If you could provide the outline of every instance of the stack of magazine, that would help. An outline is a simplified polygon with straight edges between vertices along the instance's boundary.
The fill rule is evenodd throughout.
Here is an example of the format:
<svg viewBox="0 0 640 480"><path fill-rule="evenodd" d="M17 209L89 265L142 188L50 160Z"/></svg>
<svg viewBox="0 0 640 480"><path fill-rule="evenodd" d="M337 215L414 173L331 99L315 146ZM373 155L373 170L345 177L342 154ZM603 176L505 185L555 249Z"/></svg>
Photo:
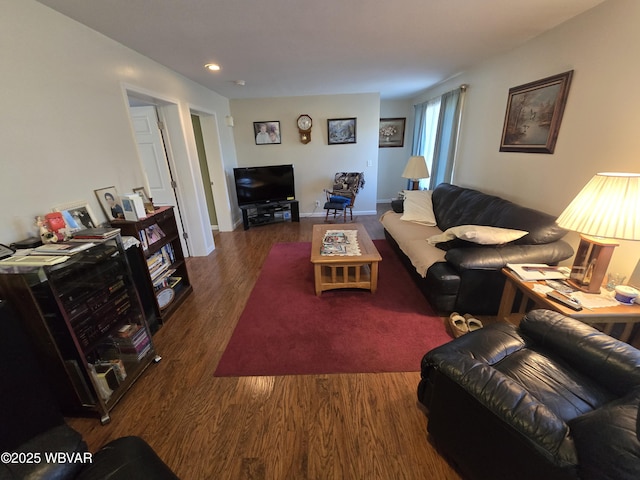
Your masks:
<svg viewBox="0 0 640 480"><path fill-rule="evenodd" d="M332 232L326 234L323 239L321 250L321 255L347 255L347 245L350 242L344 232Z"/></svg>

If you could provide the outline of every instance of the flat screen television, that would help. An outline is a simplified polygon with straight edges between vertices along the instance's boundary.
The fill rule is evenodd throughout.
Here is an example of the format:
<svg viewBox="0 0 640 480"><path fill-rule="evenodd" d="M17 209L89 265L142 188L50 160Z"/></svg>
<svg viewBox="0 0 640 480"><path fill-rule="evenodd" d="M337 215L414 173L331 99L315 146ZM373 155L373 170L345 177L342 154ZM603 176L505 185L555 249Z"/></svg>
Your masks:
<svg viewBox="0 0 640 480"><path fill-rule="evenodd" d="M277 165L275 166L244 167L234 168L234 176L238 203L240 206L273 202L295 199L295 195L294 174L293 165Z"/></svg>

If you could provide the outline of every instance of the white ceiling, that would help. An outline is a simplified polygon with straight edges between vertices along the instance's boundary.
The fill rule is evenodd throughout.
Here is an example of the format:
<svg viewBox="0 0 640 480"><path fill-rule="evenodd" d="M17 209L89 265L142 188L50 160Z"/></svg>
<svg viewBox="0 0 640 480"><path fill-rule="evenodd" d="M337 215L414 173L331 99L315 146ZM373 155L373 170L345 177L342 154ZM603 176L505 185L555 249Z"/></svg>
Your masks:
<svg viewBox="0 0 640 480"><path fill-rule="evenodd" d="M481 61L511 49L604 1L592 0L269 0L37 0L42 3L74 19L230 99L289 96L380 92L382 99L409 98ZM216 73L207 72L202 65L212 62L220 64L223 69ZM235 80L244 80L245 86L235 85Z"/></svg>

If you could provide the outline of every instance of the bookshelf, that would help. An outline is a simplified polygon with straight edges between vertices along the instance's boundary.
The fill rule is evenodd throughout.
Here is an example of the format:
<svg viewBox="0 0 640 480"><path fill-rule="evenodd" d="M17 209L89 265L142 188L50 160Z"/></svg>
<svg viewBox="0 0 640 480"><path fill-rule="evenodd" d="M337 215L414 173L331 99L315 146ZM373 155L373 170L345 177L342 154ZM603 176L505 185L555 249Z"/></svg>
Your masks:
<svg viewBox="0 0 640 480"><path fill-rule="evenodd" d="M34 265L30 266L0 265L0 297L9 301L20 316L21 320L33 342L40 364L65 415L73 416L91 414L97 415L103 424L110 421L110 411L156 357L152 336L146 321L125 253L120 234L105 240L97 240L93 246L72 255L62 263L48 266Z"/></svg>
<svg viewBox="0 0 640 480"><path fill-rule="evenodd" d="M141 245L137 250L141 260L146 267L142 282L138 282L138 287L141 291L141 296L150 296L153 300L154 313L160 324L165 323L192 291L175 216L173 206L164 206L157 209L146 217L137 221L117 220L111 220L112 227L120 228L122 235L132 236L140 240Z"/></svg>

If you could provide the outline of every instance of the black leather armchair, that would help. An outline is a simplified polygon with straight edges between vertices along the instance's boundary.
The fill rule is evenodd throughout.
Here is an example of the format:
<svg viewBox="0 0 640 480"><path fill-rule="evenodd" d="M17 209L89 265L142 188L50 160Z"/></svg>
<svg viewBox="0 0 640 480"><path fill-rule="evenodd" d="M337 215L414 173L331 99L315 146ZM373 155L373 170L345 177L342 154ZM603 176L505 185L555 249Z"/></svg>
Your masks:
<svg viewBox="0 0 640 480"><path fill-rule="evenodd" d="M44 479L55 480L79 479L84 480L129 480L138 479L161 480L178 480L175 475L142 438L130 436L120 438L109 443L93 454L88 454L87 446L81 435L65 423L34 356L29 339L21 327L19 319L5 301L0 301L0 452L4 452L0 468L0 480ZM52 454L56 457L55 461L46 462Z"/></svg>
<svg viewBox="0 0 640 480"><path fill-rule="evenodd" d="M470 479L512 480L565 479L631 480L640 478L640 440L638 436L638 410L640 402L640 351L581 322L547 310L535 310L525 316L518 327L505 323L493 324L430 351L423 358L418 398L428 411L428 432L435 445Z"/></svg>

